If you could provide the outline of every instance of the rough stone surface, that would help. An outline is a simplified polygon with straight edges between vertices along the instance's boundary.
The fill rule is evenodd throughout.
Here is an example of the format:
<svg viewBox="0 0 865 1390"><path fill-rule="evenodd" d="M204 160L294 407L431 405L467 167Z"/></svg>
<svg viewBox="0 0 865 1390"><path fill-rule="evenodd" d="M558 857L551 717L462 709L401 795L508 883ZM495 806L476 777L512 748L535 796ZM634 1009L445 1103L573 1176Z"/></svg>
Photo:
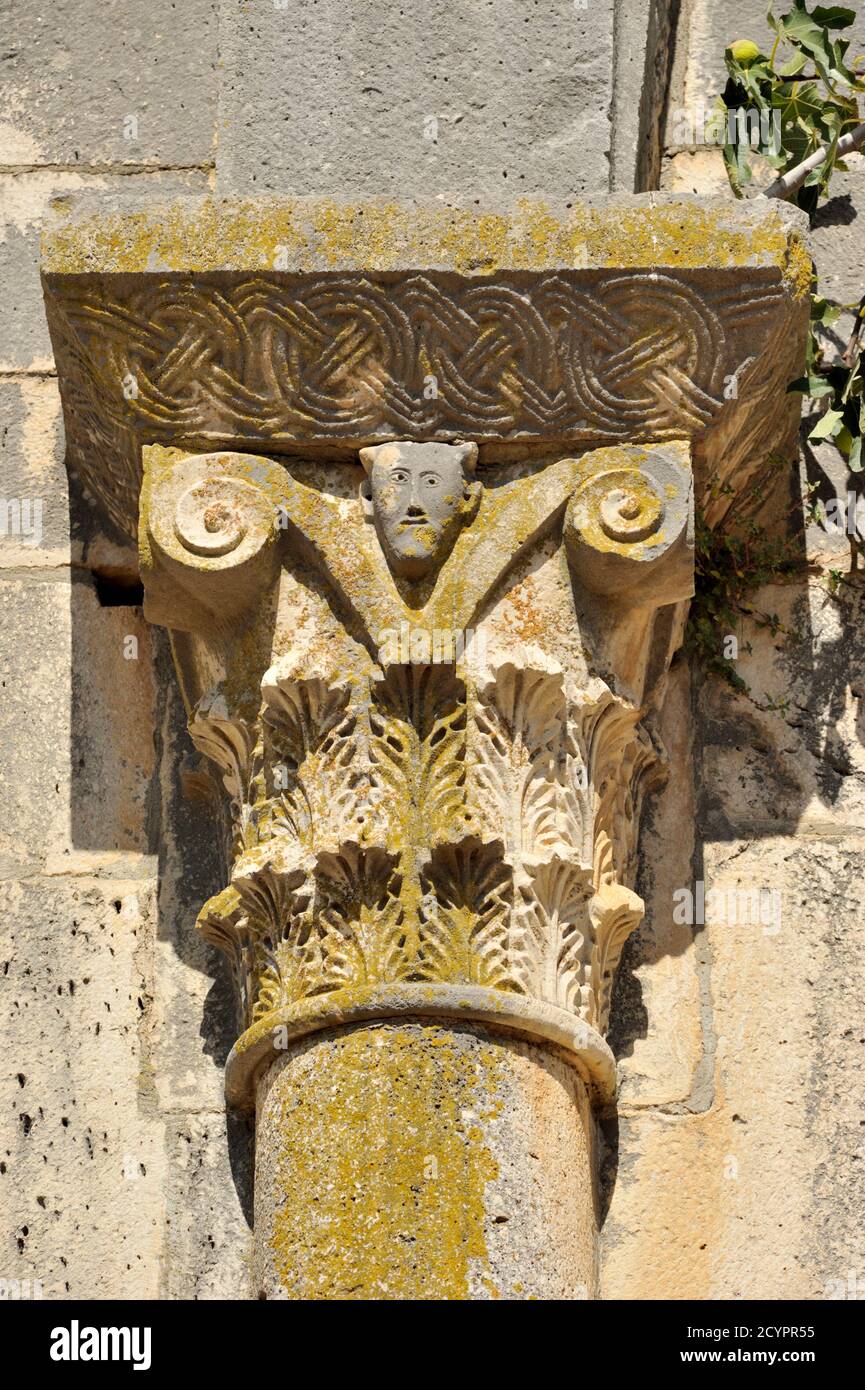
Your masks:
<svg viewBox="0 0 865 1390"><path fill-rule="evenodd" d="M217 163L218 186L223 192L309 194L364 199L384 196L434 198L450 204L485 205L533 194L562 200L608 189L614 7L611 0L595 0L584 6L561 0L539 6L505 6L490 0L463 9L440 0L408 0L396 10L378 3L359 6L308 5L296 0L245 7L225 0L220 7L220 82Z"/></svg>
<svg viewBox="0 0 865 1390"><path fill-rule="evenodd" d="M211 1110L167 1115L165 1124L164 1201L166 1224L161 1260L160 1298L171 1299L205 1299L238 1300L250 1297L250 1265L252 1241L252 1196L254 1129L248 1118L229 1115L216 1106ZM158 1068L164 1059L156 1058Z"/></svg>
<svg viewBox="0 0 865 1390"><path fill-rule="evenodd" d="M83 580L69 581L64 571L42 571L30 578L9 570L1 581L4 600L2 782L6 812L0 835L0 851L9 862L51 862L55 871L81 851L150 853L154 847L146 819L154 757L153 733L154 693L147 658L150 634L137 611L127 608L101 609L91 585ZM128 661L123 652L133 650L130 639L137 644L138 657ZM72 689L63 683L63 672L72 672ZM117 740L105 738L106 728L117 729Z"/></svg>
<svg viewBox="0 0 865 1390"><path fill-rule="evenodd" d="M663 148L663 120L675 33L675 18L679 0L618 0L615 10L614 51L615 64L612 115L612 144L610 160L611 190L636 193L657 187Z"/></svg>
<svg viewBox="0 0 865 1390"><path fill-rule="evenodd" d="M704 844L706 890L749 894L757 884L781 893L781 924L718 920L705 926L710 960L712 1080L711 1094L698 1113L622 1112L617 1145L622 1161L603 1235L602 1296L606 1298L719 1299L817 1299L843 1297L848 1275L862 1270L862 1202L855 1176L862 1161L861 1102L853 1099L862 1048L862 948L859 901L865 862L865 839L860 832L832 842L761 838Z"/></svg>
<svg viewBox="0 0 865 1390"><path fill-rule="evenodd" d="M741 698L714 682L706 687L701 700L702 734L702 817L710 833L720 837L754 833L836 837L862 825L865 808L865 756L861 736L861 672L863 668L862 616L863 600L861 584L844 584L833 597L829 581L774 586L758 591L754 599L756 611L778 617L782 628L778 643L756 637L750 624L741 631L737 669L752 691L753 699Z"/></svg>
<svg viewBox="0 0 865 1390"><path fill-rule="evenodd" d="M699 1082L703 1050L701 1010L700 945L690 926L673 920L674 891L690 880L694 851L693 735L689 672L686 663L678 663L671 674L658 728L669 762L668 781L647 806L640 841L640 869L637 886L646 903L646 916L625 947L611 1013L611 1042L618 1061L622 1107L686 1105Z"/></svg>
<svg viewBox="0 0 865 1390"><path fill-rule="evenodd" d="M23 373L12 379L0 377L0 497L6 505L0 523L0 570L36 568L66 564L81 552L77 536L72 539L68 481L65 467L61 404L56 382L51 378ZM18 503L18 513L7 511L11 501ZM15 529L16 515L22 523Z"/></svg>
<svg viewBox="0 0 865 1390"><path fill-rule="evenodd" d="M585 1089L569 1065L536 1045L503 1041L475 1029L408 1022L356 1028L294 1045L261 1082L257 1118L255 1291L258 1297L336 1299L586 1299L595 1293L594 1135Z"/></svg>
<svg viewBox="0 0 865 1390"><path fill-rule="evenodd" d="M146 7L129 0L95 8L76 0L57 0L49 8L4 0L0 20L5 45L3 97L0 101L0 165L123 166L203 165L212 162L216 95L216 10L212 0L189 0L181 6L170 0L148 0Z"/></svg>
<svg viewBox="0 0 865 1390"><path fill-rule="evenodd" d="M152 1084L140 1035L150 984L146 958L148 929L155 907L153 886L147 882L60 877L1 883L4 987L3 1154L0 1175L4 1220L4 1270L7 1276L42 1280L45 1297L155 1297L158 1287L166 1172Z"/></svg>
<svg viewBox="0 0 865 1390"><path fill-rule="evenodd" d="M679 888L706 885L705 923L694 925L701 995L701 1049L697 1082L683 1103L644 1109L627 1061L619 1125L606 1166L610 1208L600 1236L603 1298L845 1298L862 1269L862 1208L855 1176L862 1159L860 1090L862 939L860 901L865 859L863 804L865 779L860 720L862 586L843 586L834 598L824 579L805 585L772 586L754 596L757 611L777 614L786 637L778 641L751 622L742 629L738 668L752 694L739 695L713 681L700 683L696 713L697 836L692 869L679 879Z"/></svg>
<svg viewBox="0 0 865 1390"><path fill-rule="evenodd" d="M3 315L0 319L0 372L50 370L53 362L40 282L39 236L50 202L60 206L67 195L97 190L102 206L121 206L128 198L147 189L156 194L195 193L207 185L204 172L175 173L158 171L145 175L112 176L31 167L0 173L0 275L4 289Z"/></svg>

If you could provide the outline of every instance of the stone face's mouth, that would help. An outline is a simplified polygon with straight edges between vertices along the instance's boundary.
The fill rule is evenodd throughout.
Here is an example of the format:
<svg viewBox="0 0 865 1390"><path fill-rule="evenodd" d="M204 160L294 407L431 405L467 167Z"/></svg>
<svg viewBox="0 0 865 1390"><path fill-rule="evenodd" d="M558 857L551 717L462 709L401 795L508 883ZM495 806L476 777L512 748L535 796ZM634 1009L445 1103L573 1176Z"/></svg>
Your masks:
<svg viewBox="0 0 865 1390"><path fill-rule="evenodd" d="M401 528L425 526L432 525L428 518L424 517L405 517L400 523Z"/></svg>

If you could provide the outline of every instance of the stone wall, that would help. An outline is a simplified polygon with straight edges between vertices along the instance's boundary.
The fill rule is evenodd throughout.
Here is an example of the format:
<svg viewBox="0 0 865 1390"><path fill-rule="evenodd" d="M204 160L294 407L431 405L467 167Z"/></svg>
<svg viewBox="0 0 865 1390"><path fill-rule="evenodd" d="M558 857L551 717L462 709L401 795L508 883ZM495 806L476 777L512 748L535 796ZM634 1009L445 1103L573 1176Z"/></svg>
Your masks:
<svg viewBox="0 0 865 1390"><path fill-rule="evenodd" d="M50 200L89 190L110 201L137 194L199 192L212 186L217 122L217 12L210 2L102 5L68 0L54 6L3 4L3 85L0 100L0 270L5 288L0 344L0 496L42 501L41 538L9 532L0 539L3 824L0 839L3 910L3 1131L0 1170L4 1278L41 1281L45 1296L156 1297L239 1296L245 1286L250 1143L247 1123L226 1121L221 1068L230 1040L231 996L220 965L192 930L197 908L219 879L219 859L203 835L205 819L181 787L176 745L188 748L184 717L163 635L142 621L135 555L95 529L87 502L67 485L60 406L39 282L39 233Z"/></svg>
<svg viewBox="0 0 865 1390"><path fill-rule="evenodd" d="M763 35L765 2L714 7L705 0L607 0L539 6L477 5L467 21L446 4L350 5L271 0L103 5L77 0L45 6L6 0L0 107L0 271L6 290L0 333L0 496L42 500L41 536L0 537L3 825L0 829L4 1053L0 1188L3 1278L41 1280L46 1296L239 1297L246 1291L251 1212L251 1135L247 1120L224 1115L222 1069L234 1032L226 970L192 930L197 907L224 882L224 865L207 832L214 812L191 745L164 635L142 622L134 554L94 527L87 501L66 480L60 408L38 277L39 228L50 200L89 190L118 205L128 196L203 190L431 197L451 204L501 205L525 193L563 201L612 189L725 190L717 150L664 148L660 131L672 108L715 97L725 41ZM628 949L614 1007L622 1086L618 1130L607 1129L601 1283L606 1298L820 1298L863 1266L861 1082L863 822L861 588L827 581L847 550L812 528L808 577L759 596L795 634L783 646L758 627L739 634L750 699L676 664L661 729L671 756L671 781L649 810L642 847L648 918ZM814 237L828 293L850 300L862 292L864 161L854 160ZM764 887L782 895L779 923L692 927L673 921L672 893L698 879L717 887ZM803 470L828 495L847 485L829 449L803 455Z"/></svg>
<svg viewBox="0 0 865 1390"><path fill-rule="evenodd" d="M603 1237L605 1298L817 1298L849 1296L849 1276L861 1278L865 1253L860 1175L864 1161L861 1082L857 1082L863 1039L861 886L865 877L865 758L862 723L862 588L858 580L836 587L830 571L847 572L851 557L846 539L812 524L800 541L810 566L796 582L768 587L753 598L756 611L780 618L778 638L754 621L740 629L738 670L752 692L746 696L681 664L667 701L665 738L674 754L674 773L645 830L642 863L655 865L646 890L651 912L628 947L630 961L619 982L621 1100L615 1176ZM720 149L695 142L685 149L672 143L673 124L684 111L696 125L701 104L707 112L724 83L723 48L738 37L766 46L768 32L762 0L720 6L692 0L682 6L670 76L661 188L705 194L728 191ZM817 220L812 243L824 293L840 302L857 301L865 289L865 158L854 155ZM673 921L672 890L695 882L722 891L777 893L781 913L751 924L717 920L692 930ZM817 483L822 501L863 491L831 446L807 446L802 429L801 484ZM836 342L846 341L850 319L838 323ZM863 23L853 53L865 49Z"/></svg>

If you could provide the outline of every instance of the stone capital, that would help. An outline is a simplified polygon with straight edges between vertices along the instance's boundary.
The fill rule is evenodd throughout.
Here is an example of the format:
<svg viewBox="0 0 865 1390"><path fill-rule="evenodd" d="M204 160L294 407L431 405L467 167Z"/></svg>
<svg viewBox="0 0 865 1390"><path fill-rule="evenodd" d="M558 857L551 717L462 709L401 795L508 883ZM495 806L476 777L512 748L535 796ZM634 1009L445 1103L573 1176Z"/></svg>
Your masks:
<svg viewBox="0 0 865 1390"><path fill-rule="evenodd" d="M585 204L561 214L533 205L503 217L394 206L335 207L314 201L194 202L107 219L86 209L59 220L45 243L45 284L73 466L112 524L138 539L147 618L170 629L193 742L221 777L231 807L230 877L199 913L199 929L230 958L238 996L238 1038L226 1068L228 1101L259 1111L262 1218L256 1276L266 1293L311 1287L306 1238L286 1214L301 1158L296 1121L302 1077L328 1056L334 1073L307 1100L322 1154L332 1143L327 1087L348 1095L368 1066L383 1081L382 1106L407 1104L413 1075L429 1077L430 1101L408 1125L450 1154L486 1056L492 1080L487 1121L504 1112L512 1139L546 1108L560 1116L587 1173L594 1163L590 1106L614 1102L616 1064L605 1040L617 962L644 909L636 890L640 803L665 773L653 718L693 591L694 509L713 520L747 490L795 425L795 404L785 397L806 326L809 265L795 218L774 206L652 197ZM589 1185L578 1266L592 1270L593 1188ZM534 1188L526 1145L514 1161L519 1202Z"/></svg>

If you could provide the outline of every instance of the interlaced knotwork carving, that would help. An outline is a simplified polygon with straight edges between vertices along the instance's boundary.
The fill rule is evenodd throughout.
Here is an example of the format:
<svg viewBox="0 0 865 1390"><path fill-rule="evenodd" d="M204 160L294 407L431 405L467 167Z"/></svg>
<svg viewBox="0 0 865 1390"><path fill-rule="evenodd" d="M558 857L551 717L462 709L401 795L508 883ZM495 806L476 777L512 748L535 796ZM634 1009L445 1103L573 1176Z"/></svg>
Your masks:
<svg viewBox="0 0 865 1390"><path fill-rule="evenodd" d="M376 438L448 439L458 435L483 440L567 438L576 443L684 437L703 429L725 405L724 384L749 358L760 355L772 318L766 311L785 294L777 275L752 269L727 280L717 271L709 283L694 273L611 272L502 273L484 281L429 272L389 281L367 273L224 277L222 285L180 284L172 276L149 276L145 286L118 276L116 284L67 283L48 292L57 350L76 365L71 386L64 385L68 442L77 470L124 530L133 526L139 478L134 440L211 442L243 438L277 448L312 439L360 442Z"/></svg>

